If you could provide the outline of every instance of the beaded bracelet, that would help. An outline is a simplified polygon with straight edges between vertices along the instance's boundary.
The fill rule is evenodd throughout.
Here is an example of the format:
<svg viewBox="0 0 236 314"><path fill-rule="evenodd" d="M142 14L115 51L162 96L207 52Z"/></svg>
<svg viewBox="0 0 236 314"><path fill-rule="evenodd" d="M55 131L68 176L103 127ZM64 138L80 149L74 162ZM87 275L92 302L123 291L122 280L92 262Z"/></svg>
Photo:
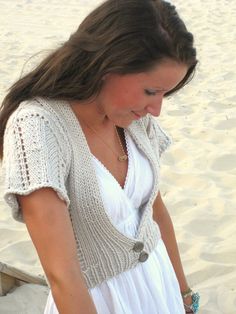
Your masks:
<svg viewBox="0 0 236 314"><path fill-rule="evenodd" d="M192 292L191 288L189 288L185 291L181 292L182 297L185 298L191 295L192 293Z"/></svg>
<svg viewBox="0 0 236 314"><path fill-rule="evenodd" d="M189 287L186 291L182 292L181 293L183 298L188 298L186 297L191 296L192 300L192 304L190 305L188 305L184 303L185 310L191 310L185 313L197 313L199 309L199 303L200 297L199 293L193 293L193 292Z"/></svg>

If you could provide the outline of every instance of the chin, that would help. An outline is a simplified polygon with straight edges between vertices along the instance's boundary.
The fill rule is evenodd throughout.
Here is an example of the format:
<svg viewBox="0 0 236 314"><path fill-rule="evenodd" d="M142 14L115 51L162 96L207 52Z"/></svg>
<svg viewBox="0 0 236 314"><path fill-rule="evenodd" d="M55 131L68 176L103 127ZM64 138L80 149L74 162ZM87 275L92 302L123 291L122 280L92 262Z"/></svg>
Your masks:
<svg viewBox="0 0 236 314"><path fill-rule="evenodd" d="M135 119L129 118L130 119L124 118L125 119L119 118L117 119L113 118L115 119L110 119L114 124L115 125L121 128L126 128L130 126L133 122L134 120L135 122Z"/></svg>
<svg viewBox="0 0 236 314"><path fill-rule="evenodd" d="M132 120L128 122L123 122L122 124L122 122L115 124L119 127L122 128L126 128L130 126L133 122L133 120Z"/></svg>

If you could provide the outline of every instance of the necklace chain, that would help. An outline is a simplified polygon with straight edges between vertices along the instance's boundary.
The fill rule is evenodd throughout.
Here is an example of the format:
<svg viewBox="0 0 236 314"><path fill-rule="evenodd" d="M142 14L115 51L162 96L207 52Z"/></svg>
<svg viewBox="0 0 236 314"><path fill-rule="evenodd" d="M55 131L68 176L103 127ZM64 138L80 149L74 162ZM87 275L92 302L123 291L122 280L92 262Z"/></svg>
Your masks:
<svg viewBox="0 0 236 314"><path fill-rule="evenodd" d="M122 155L120 155L116 152L114 150L109 144L104 141L102 137L98 134L96 130L90 126L83 120L80 117L80 119L87 127L88 128L93 131L93 132L110 150L117 156L118 154L117 160L121 162L125 161L129 158L128 157L125 151L121 142L120 136L118 132L117 127L114 125L116 136L117 138L122 151Z"/></svg>
<svg viewBox="0 0 236 314"><path fill-rule="evenodd" d="M116 126L114 126L118 140L119 143L122 151L123 153L123 155L119 156L118 155L118 160L122 162L122 161L126 161L128 158L128 157L125 151L124 150L123 145L122 145L120 136L118 132L118 130Z"/></svg>

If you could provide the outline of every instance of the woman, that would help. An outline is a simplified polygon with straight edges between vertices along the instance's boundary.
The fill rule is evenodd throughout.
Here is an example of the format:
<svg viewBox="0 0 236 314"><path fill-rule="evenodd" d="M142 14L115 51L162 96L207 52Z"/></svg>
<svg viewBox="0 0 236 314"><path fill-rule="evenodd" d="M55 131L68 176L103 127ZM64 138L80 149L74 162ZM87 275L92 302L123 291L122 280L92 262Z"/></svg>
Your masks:
<svg viewBox="0 0 236 314"><path fill-rule="evenodd" d="M117 314L167 314L192 313L197 311L199 296L188 287L181 263L171 220L159 190L159 163L161 154L170 145L170 140L154 118L160 115L163 98L179 90L191 79L197 62L192 35L188 31L173 6L166 2L157 0L108 0L91 13L68 40L44 60L32 71L14 84L3 101L0 119L1 149L5 174L6 188L4 198L12 208L14 218L25 222L51 287L44 314L78 314L82 313Z"/></svg>

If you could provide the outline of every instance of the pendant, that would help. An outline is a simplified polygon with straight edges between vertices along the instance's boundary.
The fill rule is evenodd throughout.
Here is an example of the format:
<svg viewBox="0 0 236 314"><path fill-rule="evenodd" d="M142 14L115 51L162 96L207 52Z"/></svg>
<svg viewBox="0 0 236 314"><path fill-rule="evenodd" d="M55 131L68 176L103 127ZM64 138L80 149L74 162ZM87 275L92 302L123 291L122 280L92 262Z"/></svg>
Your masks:
<svg viewBox="0 0 236 314"><path fill-rule="evenodd" d="M128 157L125 153L125 155L118 156L118 160L122 162L122 161L126 161L128 158Z"/></svg>

